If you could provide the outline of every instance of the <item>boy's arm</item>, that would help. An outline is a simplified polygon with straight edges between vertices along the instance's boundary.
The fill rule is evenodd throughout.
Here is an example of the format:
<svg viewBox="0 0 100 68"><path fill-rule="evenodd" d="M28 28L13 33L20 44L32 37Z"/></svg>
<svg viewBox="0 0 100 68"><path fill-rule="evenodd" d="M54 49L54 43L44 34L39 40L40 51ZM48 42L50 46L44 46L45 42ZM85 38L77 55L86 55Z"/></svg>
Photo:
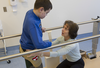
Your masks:
<svg viewBox="0 0 100 68"><path fill-rule="evenodd" d="M29 33L33 44L35 47L35 48L40 49L49 47L53 44L50 42L45 42L42 40L42 36L40 36L39 32L35 25L32 25L31 29L29 29Z"/></svg>

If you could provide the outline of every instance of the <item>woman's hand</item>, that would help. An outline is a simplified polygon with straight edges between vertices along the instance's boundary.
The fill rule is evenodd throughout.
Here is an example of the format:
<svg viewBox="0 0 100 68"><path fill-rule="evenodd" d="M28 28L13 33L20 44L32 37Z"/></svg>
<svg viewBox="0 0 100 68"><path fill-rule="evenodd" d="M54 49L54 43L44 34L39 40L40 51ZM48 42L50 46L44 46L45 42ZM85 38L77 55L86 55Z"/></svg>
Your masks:
<svg viewBox="0 0 100 68"><path fill-rule="evenodd" d="M37 56L41 56L42 52L36 52L38 53L33 53L27 56L28 57Z"/></svg>

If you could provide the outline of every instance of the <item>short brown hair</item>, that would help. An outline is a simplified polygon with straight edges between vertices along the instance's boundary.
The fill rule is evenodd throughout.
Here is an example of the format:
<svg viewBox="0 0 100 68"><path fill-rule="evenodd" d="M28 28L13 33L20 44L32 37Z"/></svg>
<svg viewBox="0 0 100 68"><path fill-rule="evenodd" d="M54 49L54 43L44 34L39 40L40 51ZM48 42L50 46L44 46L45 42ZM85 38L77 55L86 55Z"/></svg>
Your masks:
<svg viewBox="0 0 100 68"><path fill-rule="evenodd" d="M37 9L41 7L44 7L44 11L51 9L52 9L52 2L51 4L50 0L36 0L34 5L34 9Z"/></svg>
<svg viewBox="0 0 100 68"><path fill-rule="evenodd" d="M68 24L69 28L69 35L71 39L75 39L77 36L77 32L79 28L77 24L70 20L66 20L64 24L64 25Z"/></svg>

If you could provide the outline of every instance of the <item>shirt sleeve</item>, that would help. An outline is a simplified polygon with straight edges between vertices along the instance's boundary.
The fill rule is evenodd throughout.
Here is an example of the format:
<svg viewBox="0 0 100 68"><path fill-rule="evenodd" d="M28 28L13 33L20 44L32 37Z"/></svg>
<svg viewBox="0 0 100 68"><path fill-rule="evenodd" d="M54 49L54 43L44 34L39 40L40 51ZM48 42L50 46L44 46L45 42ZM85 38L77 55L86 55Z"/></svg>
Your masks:
<svg viewBox="0 0 100 68"><path fill-rule="evenodd" d="M53 40L52 45L55 45L60 43L59 39L61 38L59 37L54 41Z"/></svg>
<svg viewBox="0 0 100 68"><path fill-rule="evenodd" d="M55 57L67 54L68 53L75 48L76 44L70 44L72 45L67 45L64 47L55 52L50 52L50 57Z"/></svg>
<svg viewBox="0 0 100 68"><path fill-rule="evenodd" d="M39 33L39 31L37 27L33 24L32 25L31 29L29 29L29 32L32 42L36 49L40 49L49 47L53 44L51 42L47 42L43 41L42 37Z"/></svg>

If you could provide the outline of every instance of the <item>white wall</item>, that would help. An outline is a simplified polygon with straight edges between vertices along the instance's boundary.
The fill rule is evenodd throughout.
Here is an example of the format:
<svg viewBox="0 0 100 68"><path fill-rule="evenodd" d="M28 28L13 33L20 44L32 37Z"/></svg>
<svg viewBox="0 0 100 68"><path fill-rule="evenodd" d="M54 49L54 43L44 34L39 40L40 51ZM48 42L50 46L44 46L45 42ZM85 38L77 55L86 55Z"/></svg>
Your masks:
<svg viewBox="0 0 100 68"><path fill-rule="evenodd" d="M99 5L100 1L100 0L51 0L52 4L53 4L53 8L49 14L48 14L46 18L42 20L42 23L43 27L48 28L56 27L58 26L62 26L65 20L72 20L77 23L77 22L81 22L91 20L91 18L96 18L96 16L100 15L100 8L99 10L100 3ZM0 0L0 19L2 22L5 36L13 35L16 34L20 34L22 31L22 26L24 18L26 11L28 11L28 10L33 8L35 0L28 0L28 2L26 3L22 3L21 0L17 0L18 5L17 6L17 12L15 13L12 12L12 8L9 3L9 0ZM78 33L78 34L82 34L92 32L92 28L93 24L88 24L79 26L80 28L80 29ZM10 46L19 45L19 41L20 37L16 38L8 39L6 41L7 46ZM60 36L61 34L61 28L60 30L56 30L52 32L52 38L56 38ZM47 40L48 38L47 33L45 33L43 37L44 40ZM3 11L3 7L7 7L7 12L5 12Z"/></svg>

